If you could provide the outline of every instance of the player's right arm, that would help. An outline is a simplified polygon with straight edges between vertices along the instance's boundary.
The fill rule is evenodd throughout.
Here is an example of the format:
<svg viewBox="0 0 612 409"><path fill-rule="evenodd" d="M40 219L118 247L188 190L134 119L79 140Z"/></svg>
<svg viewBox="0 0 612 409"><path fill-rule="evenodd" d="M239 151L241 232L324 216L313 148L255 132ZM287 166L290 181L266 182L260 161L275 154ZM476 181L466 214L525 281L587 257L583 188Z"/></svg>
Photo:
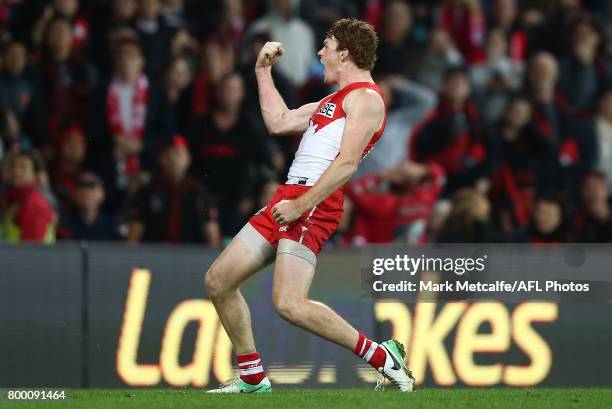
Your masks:
<svg viewBox="0 0 612 409"><path fill-rule="evenodd" d="M271 73L271 68L281 57L284 51L280 42L267 42L261 49L256 62L255 69L258 86L259 98L263 118L268 131L273 135L279 135L292 133L303 132L308 128L309 123L309 119L316 109L318 103L311 103L304 105L297 109L289 109L275 86Z"/></svg>

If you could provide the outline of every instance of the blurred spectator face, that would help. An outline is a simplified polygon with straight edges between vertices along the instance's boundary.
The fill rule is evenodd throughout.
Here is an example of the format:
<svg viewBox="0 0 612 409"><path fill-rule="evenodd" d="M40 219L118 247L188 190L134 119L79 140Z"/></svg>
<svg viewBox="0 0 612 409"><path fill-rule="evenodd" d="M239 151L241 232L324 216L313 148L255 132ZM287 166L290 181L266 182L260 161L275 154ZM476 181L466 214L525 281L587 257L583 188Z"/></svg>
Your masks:
<svg viewBox="0 0 612 409"><path fill-rule="evenodd" d="M181 146L173 145L164 149L161 155L160 160L162 171L165 177L173 181L180 181L185 177L191 162L190 154L186 146L182 145Z"/></svg>
<svg viewBox="0 0 612 409"><path fill-rule="evenodd" d="M277 14L287 19L291 18L292 10L291 0L272 0L271 5L272 10Z"/></svg>
<svg viewBox="0 0 612 409"><path fill-rule="evenodd" d="M223 110L227 110L231 111L239 109L244 98L244 83L242 78L239 74L233 73L222 79L217 89L217 102L219 107Z"/></svg>
<svg viewBox="0 0 612 409"><path fill-rule="evenodd" d="M409 32L412 26L412 14L409 5L404 1L396 0L389 3L385 11L385 16L384 16L386 28L386 35L392 39L403 36L405 33Z"/></svg>
<svg viewBox="0 0 612 409"><path fill-rule="evenodd" d="M21 75L24 69L27 59L27 52L25 46L21 43L13 42L15 43L10 44L5 52L4 57L4 64L5 70L13 76L17 76Z"/></svg>
<svg viewBox="0 0 612 409"><path fill-rule="evenodd" d="M191 80L191 73L187 61L183 58L176 58L172 64L167 74L167 79L168 83L171 87L179 90L183 90L190 84Z"/></svg>
<svg viewBox="0 0 612 409"><path fill-rule="evenodd" d="M487 42L487 58L497 58L502 57L506 55L508 46L506 38L502 30L498 29L494 29L489 31Z"/></svg>
<svg viewBox="0 0 612 409"><path fill-rule="evenodd" d="M587 204L603 202L607 202L609 193L608 188L607 182L605 176L598 174L590 174L584 179L583 183L581 193L583 203Z"/></svg>
<svg viewBox="0 0 612 409"><path fill-rule="evenodd" d="M521 128L526 125L531 119L532 109L531 111L531 106L526 99L516 99L511 101L506 114L506 124L514 129Z"/></svg>
<svg viewBox="0 0 612 409"><path fill-rule="evenodd" d="M528 77L533 87L542 87L553 88L557 82L558 76L558 68L556 60L552 54L545 52L540 52L533 57L530 63L529 68Z"/></svg>
<svg viewBox="0 0 612 409"><path fill-rule="evenodd" d="M139 77L144 67L144 59L138 46L135 44L128 43L119 46L116 51L116 74L125 81L133 81Z"/></svg>
<svg viewBox="0 0 612 409"><path fill-rule="evenodd" d="M147 21L153 21L158 19L160 12L161 5L159 0L140 0L139 13L138 13L140 18Z"/></svg>
<svg viewBox="0 0 612 409"><path fill-rule="evenodd" d="M493 7L493 15L498 25L505 27L512 25L517 15L517 9L516 0L496 0Z"/></svg>
<svg viewBox="0 0 612 409"><path fill-rule="evenodd" d="M25 155L18 155L13 158L11 165L12 165L9 173L11 177L11 185L16 188L30 186L34 185L36 181L36 175L33 159Z"/></svg>
<svg viewBox="0 0 612 409"><path fill-rule="evenodd" d="M51 53L56 59L61 60L67 59L70 55L72 40L72 29L69 22L66 20L55 20L50 23L51 24L48 30L47 45Z"/></svg>
<svg viewBox="0 0 612 409"><path fill-rule="evenodd" d="M454 102L464 102L469 97L470 91L469 81L467 75L461 72L456 72L447 76L444 80L442 87L442 92L445 97L450 100Z"/></svg>
<svg viewBox="0 0 612 409"><path fill-rule="evenodd" d="M555 231L561 225L561 209L559 204L553 201L543 200L539 200L536 204L534 214L534 223L537 231L543 234L549 234Z"/></svg>
<svg viewBox="0 0 612 409"><path fill-rule="evenodd" d="M593 24L588 21L584 20L575 26L572 35L572 43L574 50L581 48L585 48L594 52L597 47L598 47L601 40L599 35Z"/></svg>
<svg viewBox="0 0 612 409"><path fill-rule="evenodd" d="M53 0L53 7L56 12L61 15L66 17L71 18L76 15L79 5L78 0Z"/></svg>
<svg viewBox="0 0 612 409"><path fill-rule="evenodd" d="M61 146L60 155L62 160L70 163L79 164L83 162L85 158L86 150L84 136L80 130L76 129L72 129L67 131L66 132Z"/></svg>
<svg viewBox="0 0 612 409"><path fill-rule="evenodd" d="M85 174L78 180L74 198L76 205L80 210L85 212L98 210L102 204L105 198L105 193L104 188L99 180L95 175Z"/></svg>
<svg viewBox="0 0 612 409"><path fill-rule="evenodd" d="M134 18L137 12L138 6L137 0L114 0L113 7L114 15L116 19L125 21L130 20Z"/></svg>
<svg viewBox="0 0 612 409"><path fill-rule="evenodd" d="M429 38L428 47L430 51L435 53L444 54L448 49L453 48L452 42L447 32L444 30L438 28L431 31Z"/></svg>

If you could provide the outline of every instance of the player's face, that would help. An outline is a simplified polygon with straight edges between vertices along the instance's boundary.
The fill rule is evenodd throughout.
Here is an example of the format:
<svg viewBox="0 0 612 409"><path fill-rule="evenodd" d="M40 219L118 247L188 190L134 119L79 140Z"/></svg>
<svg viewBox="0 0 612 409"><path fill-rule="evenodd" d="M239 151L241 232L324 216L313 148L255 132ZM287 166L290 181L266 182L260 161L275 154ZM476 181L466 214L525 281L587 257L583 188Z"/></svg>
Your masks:
<svg viewBox="0 0 612 409"><path fill-rule="evenodd" d="M335 84L337 81L337 71L341 63L340 52L337 50L338 44L337 40L333 37L329 38L325 38L323 46L318 53L319 58L324 67L324 84Z"/></svg>

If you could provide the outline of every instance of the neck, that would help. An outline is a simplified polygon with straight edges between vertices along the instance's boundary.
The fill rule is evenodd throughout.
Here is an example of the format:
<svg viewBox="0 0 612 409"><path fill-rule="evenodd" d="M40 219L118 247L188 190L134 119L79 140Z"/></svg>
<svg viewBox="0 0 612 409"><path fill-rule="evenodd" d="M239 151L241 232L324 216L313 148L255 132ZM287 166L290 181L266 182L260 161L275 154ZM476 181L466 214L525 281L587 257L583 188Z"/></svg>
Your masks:
<svg viewBox="0 0 612 409"><path fill-rule="evenodd" d="M83 219L87 225L89 225L93 224L96 220L98 216L98 209L94 208L89 208L91 209L82 209L81 212Z"/></svg>
<svg viewBox="0 0 612 409"><path fill-rule="evenodd" d="M343 88L352 83L359 82L373 82L373 80L370 71L350 67L349 69L340 72L339 74L338 87Z"/></svg>
<svg viewBox="0 0 612 409"><path fill-rule="evenodd" d="M178 87L174 87L169 85L168 87L167 85L167 93L169 101L173 103L177 101L180 95L180 90Z"/></svg>
<svg viewBox="0 0 612 409"><path fill-rule="evenodd" d="M165 177L168 183L169 182L172 186L177 186L181 184L181 182L185 179L185 175L183 174L169 174L165 175Z"/></svg>
<svg viewBox="0 0 612 409"><path fill-rule="evenodd" d="M133 85L137 83L139 78L140 78L140 74L136 75L125 75L119 74L117 77L119 81L120 82L127 85Z"/></svg>

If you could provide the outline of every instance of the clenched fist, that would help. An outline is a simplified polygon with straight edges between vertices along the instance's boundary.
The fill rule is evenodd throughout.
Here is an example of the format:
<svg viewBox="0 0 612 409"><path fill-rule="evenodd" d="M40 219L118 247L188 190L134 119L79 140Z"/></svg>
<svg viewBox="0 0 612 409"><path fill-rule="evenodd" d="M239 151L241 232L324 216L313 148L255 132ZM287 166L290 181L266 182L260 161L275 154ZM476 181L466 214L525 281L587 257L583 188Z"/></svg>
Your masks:
<svg viewBox="0 0 612 409"><path fill-rule="evenodd" d="M262 48L259 53L256 64L256 68L262 68L269 67L273 65L280 59L284 52L281 42L267 42Z"/></svg>

